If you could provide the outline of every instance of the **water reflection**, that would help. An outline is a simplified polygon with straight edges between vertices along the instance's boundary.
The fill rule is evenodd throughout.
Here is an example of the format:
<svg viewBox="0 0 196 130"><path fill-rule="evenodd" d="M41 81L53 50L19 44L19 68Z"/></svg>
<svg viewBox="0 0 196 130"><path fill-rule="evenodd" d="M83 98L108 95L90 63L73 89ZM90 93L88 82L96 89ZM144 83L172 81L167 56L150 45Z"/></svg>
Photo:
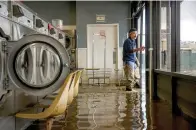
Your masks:
<svg viewBox="0 0 196 130"><path fill-rule="evenodd" d="M68 114L66 118L57 119L54 123L52 130L156 130L154 129L161 130L188 130L187 124L182 118L176 117L172 117L171 110L166 103L159 103L153 102L155 103L150 104L145 95L145 90L141 89L133 92L128 92L120 90L113 86L107 87L101 87L95 86L93 87L81 87L80 89L81 91L68 110ZM36 128L31 128L38 130L43 130L44 125L38 124Z"/></svg>
<svg viewBox="0 0 196 130"><path fill-rule="evenodd" d="M74 114L76 114L77 122L73 122L71 123L72 125L67 125L66 129L73 129L73 125L76 124L77 125L77 129L92 130L105 130L103 129L112 130L120 130L131 129L142 130L146 129L147 123L146 119L146 115L145 102L145 93L141 96L140 92L129 92L129 93L122 91L108 92L106 91L95 93L96 91L95 89L94 92L82 93L80 93L76 101L77 103L76 109L77 113ZM73 116L71 113L69 117L68 115L67 121L71 121L70 120ZM74 107L73 104L72 107Z"/></svg>

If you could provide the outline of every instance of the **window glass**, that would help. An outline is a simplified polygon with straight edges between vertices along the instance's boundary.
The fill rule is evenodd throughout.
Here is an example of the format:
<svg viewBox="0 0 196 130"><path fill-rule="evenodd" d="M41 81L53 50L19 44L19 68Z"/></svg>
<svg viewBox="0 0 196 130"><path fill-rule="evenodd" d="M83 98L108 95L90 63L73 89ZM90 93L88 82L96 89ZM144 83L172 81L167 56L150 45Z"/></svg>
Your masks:
<svg viewBox="0 0 196 130"><path fill-rule="evenodd" d="M141 27L141 16L139 16L137 23L137 27L138 37L137 38L138 42L137 40L138 46L139 48L140 46L140 41L141 31L140 33Z"/></svg>
<svg viewBox="0 0 196 130"><path fill-rule="evenodd" d="M142 30L142 46L145 46L145 25L146 27L145 20L145 8L144 8L142 13L144 14L142 15L143 17ZM142 51L142 54L145 54L145 51Z"/></svg>
<svg viewBox="0 0 196 130"><path fill-rule="evenodd" d="M196 28L196 12L195 14L196 8L196 2L194 1L182 1L180 5L180 70L181 72L193 75L196 75L196 38L195 34Z"/></svg>
<svg viewBox="0 0 196 130"><path fill-rule="evenodd" d="M160 17L161 21L160 26L160 69L166 70L169 71L171 70L171 9L170 2L168 1L163 1L162 3L161 1L161 6Z"/></svg>
<svg viewBox="0 0 196 130"><path fill-rule="evenodd" d="M141 27L141 15L140 15L137 22L137 30L138 34L137 39L137 46L139 49L140 46L140 44L141 40L140 42L141 35L141 31L140 33ZM137 57L140 61L140 52L137 52L137 56L138 55Z"/></svg>
<svg viewBox="0 0 196 130"><path fill-rule="evenodd" d="M142 13L143 13L142 17L143 16L142 31L142 46L146 46L145 43L146 42L145 39L145 30L146 32L145 27L146 26L145 19L145 8L144 8ZM146 68L145 63L146 65L145 58L145 52L147 50L145 50L143 51L142 52L142 62L141 63L142 73L145 73L145 66Z"/></svg>

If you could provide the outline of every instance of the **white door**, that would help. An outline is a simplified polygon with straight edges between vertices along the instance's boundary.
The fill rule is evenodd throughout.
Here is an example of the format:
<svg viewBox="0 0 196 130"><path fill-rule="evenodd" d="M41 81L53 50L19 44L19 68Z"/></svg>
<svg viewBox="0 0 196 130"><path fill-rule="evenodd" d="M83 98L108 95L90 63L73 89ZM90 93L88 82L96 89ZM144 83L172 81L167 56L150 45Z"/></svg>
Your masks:
<svg viewBox="0 0 196 130"><path fill-rule="evenodd" d="M110 76L110 79L111 83L115 83L113 82L116 81L116 76L115 69L119 68L118 67L118 25L114 24L110 25L106 24L103 25L88 25L87 28L88 37L87 35L88 47L87 45L88 51L88 62L87 67L90 68L100 68L100 71L105 72L103 71L105 67L105 70L106 76ZM105 32L105 37L101 36L100 37L100 32ZM99 72L98 76L103 76L103 73Z"/></svg>

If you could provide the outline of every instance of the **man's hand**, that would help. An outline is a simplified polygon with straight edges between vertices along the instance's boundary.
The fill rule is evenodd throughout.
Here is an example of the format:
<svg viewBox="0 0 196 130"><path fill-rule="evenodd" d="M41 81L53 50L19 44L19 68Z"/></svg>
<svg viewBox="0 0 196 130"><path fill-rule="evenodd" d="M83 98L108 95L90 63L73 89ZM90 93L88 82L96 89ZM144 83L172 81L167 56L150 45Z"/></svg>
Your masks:
<svg viewBox="0 0 196 130"><path fill-rule="evenodd" d="M141 48L140 46L140 51L144 51L145 49L145 47L143 45Z"/></svg>
<svg viewBox="0 0 196 130"><path fill-rule="evenodd" d="M134 49L129 51L129 53L132 53L140 51L144 51L145 49L145 47L143 45L142 47Z"/></svg>

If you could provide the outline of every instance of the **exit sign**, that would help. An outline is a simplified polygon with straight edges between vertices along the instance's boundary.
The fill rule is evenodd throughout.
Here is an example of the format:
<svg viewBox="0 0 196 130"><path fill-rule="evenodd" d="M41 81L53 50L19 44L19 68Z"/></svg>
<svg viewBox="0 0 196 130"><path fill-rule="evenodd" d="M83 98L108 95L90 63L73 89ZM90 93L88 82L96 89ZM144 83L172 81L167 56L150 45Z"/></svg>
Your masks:
<svg viewBox="0 0 196 130"><path fill-rule="evenodd" d="M96 22L105 22L105 15L96 15Z"/></svg>

